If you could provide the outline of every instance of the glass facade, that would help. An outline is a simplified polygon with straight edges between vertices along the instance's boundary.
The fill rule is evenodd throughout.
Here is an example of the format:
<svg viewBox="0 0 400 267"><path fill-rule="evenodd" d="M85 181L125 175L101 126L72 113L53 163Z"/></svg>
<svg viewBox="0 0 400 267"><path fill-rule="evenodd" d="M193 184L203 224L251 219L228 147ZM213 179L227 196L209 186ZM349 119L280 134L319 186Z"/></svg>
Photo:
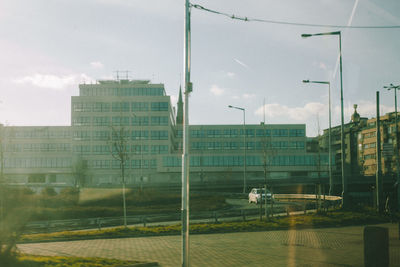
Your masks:
<svg viewBox="0 0 400 267"><path fill-rule="evenodd" d="M69 168L70 172L63 170L72 177L74 159L80 157L88 162L88 173L94 184L99 184L103 180L109 180L120 175L120 161L116 156L118 151L117 146L121 146L128 159L124 166L131 178L141 175L149 181L154 177L167 181L172 177L180 177L181 167L183 134L182 125L177 124L176 115L170 103L170 97L166 95L163 85L150 84L145 81L103 81L98 84L88 85L80 85L80 95L71 97L71 127L11 127L7 134L12 141L4 147L8 158L5 164L5 168L28 168L33 173L42 171L38 168L46 168L49 172L58 173L58 169ZM190 125L189 132L190 166L195 167L190 171L214 172L219 171L221 175L228 169L234 170L241 177L244 163L244 148L247 152L246 163L249 173L263 171L265 164L274 168L273 173L287 173L309 169L310 173L316 172L317 167L324 166L326 169L328 157L326 153L320 156L306 151L305 124L293 125L287 124L261 125L237 125Z"/></svg>

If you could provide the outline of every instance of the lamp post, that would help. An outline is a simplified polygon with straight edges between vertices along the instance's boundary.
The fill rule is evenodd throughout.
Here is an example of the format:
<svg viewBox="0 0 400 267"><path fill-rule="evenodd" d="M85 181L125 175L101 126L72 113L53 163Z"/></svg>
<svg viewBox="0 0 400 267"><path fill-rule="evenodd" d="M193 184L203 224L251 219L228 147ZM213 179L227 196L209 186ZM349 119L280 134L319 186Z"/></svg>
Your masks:
<svg viewBox="0 0 400 267"><path fill-rule="evenodd" d="M182 255L181 259L182 267L189 267L189 217L189 191L190 187L189 178L189 139L189 95L192 91L192 84L190 80L191 60L191 41L190 6L189 0L185 0L185 13L184 36L184 79L185 89L184 94L183 127L183 143L182 166L182 190L181 213L182 227L181 231L182 241Z"/></svg>
<svg viewBox="0 0 400 267"><path fill-rule="evenodd" d="M245 108L238 107L230 105L227 107L237 109L243 111L243 126L244 144L244 161L243 178L243 192L245 195L246 191L246 157L247 151L246 136L245 119Z"/></svg>
<svg viewBox="0 0 400 267"><path fill-rule="evenodd" d="M331 95L330 82L328 81L317 81L303 80L303 83L308 83L327 84L328 86L328 95L329 101L328 99L329 105L329 132L328 130L329 140L329 195L332 195L333 182L332 177L332 172L331 161L332 163L331 156L332 156L331 149Z"/></svg>
<svg viewBox="0 0 400 267"><path fill-rule="evenodd" d="M397 90L400 90L400 85L395 86L391 83L390 86L384 86L385 89L389 90L389 91L393 89L394 90L395 100L395 136L396 144L395 148L396 164L397 185L397 209L399 212L400 208L400 181L399 158L399 154L398 129L398 123L397 104Z"/></svg>
<svg viewBox="0 0 400 267"><path fill-rule="evenodd" d="M342 206L343 208L347 208L348 204L347 197L348 192L347 191L347 182L345 174L345 153L344 130L344 118L343 95L343 90L342 67L342 60L341 37L341 31L336 31L334 32L319 33L311 34L302 34L301 37L306 38L314 36L335 35L339 35L339 47L340 69L340 85L341 92L340 90L341 96L341 161L342 183Z"/></svg>

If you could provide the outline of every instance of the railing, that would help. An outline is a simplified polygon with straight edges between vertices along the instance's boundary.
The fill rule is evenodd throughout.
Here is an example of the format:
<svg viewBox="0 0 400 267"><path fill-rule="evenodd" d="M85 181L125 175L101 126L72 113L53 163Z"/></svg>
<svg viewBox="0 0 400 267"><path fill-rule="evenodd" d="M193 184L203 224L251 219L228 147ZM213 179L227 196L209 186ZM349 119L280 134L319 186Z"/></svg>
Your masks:
<svg viewBox="0 0 400 267"><path fill-rule="evenodd" d="M49 232L67 230L96 229L100 229L107 227L119 226L123 225L123 216L119 217L106 217L60 220L38 221L29 222L25 227L25 233L30 233ZM233 209L216 211L192 212L190 218L191 222L204 223L224 221L236 221L257 218L261 212L259 207L252 209ZM287 200L304 200L304 202L299 202L287 203L283 205L274 205L273 211L268 203L268 214L278 216L286 216L291 214L306 213L314 210L315 206L312 204L307 206L305 201L313 200L317 200L317 195L305 194L274 194L275 199L280 201ZM181 212L175 213L139 215L131 216L127 216L127 224L136 226L159 225L180 224ZM325 207L331 207L336 206L340 203L341 197L335 196L325 196L325 200L329 204ZM319 200L323 200L323 195L321 195Z"/></svg>

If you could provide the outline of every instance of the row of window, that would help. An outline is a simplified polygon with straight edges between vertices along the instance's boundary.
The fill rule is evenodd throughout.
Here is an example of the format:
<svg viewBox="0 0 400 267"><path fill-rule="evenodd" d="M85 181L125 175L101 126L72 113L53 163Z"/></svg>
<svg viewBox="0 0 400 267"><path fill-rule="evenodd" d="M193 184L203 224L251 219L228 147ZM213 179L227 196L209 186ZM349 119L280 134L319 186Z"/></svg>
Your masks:
<svg viewBox="0 0 400 267"><path fill-rule="evenodd" d="M148 154L149 152L149 147L151 148L150 153L153 154L168 154L169 150L168 145L150 145L152 146L144 145L133 145L129 146L129 145L124 147L124 151L128 153L137 154ZM73 150L75 153L84 154L110 155L111 151L111 146L114 154L116 152L116 148L114 146L110 145L92 145L94 146L86 145L78 145L73 147Z"/></svg>
<svg viewBox="0 0 400 267"><path fill-rule="evenodd" d="M302 141L274 141L272 142L246 142L246 149L251 150L276 149L304 149L306 143ZM191 149L196 150L235 150L244 148L244 142L191 142Z"/></svg>
<svg viewBox="0 0 400 267"><path fill-rule="evenodd" d="M371 148L375 148L376 147L376 143L371 143L367 144L364 144L363 147L364 149Z"/></svg>
<svg viewBox="0 0 400 267"><path fill-rule="evenodd" d="M125 112L149 111L168 111L169 106L168 102L113 102L109 103L105 102L73 102L72 105L72 111L77 112Z"/></svg>
<svg viewBox="0 0 400 267"><path fill-rule="evenodd" d="M6 145L5 150L7 152L66 152L71 151L71 144L67 143L36 143L34 144L10 144Z"/></svg>
<svg viewBox="0 0 400 267"><path fill-rule="evenodd" d="M276 137L305 137L305 129L244 129L228 129L210 129L206 130L202 129L196 130L190 130L190 136L194 138L222 138L229 137L227 138L243 136L245 131L247 137L271 137L269 136ZM182 132L178 132L178 137L182 137Z"/></svg>
<svg viewBox="0 0 400 267"><path fill-rule="evenodd" d="M7 135L9 138L26 139L46 139L57 139L70 138L72 132L68 131L56 131L52 130L50 131L46 129L44 130L39 129L31 130L18 130L16 131L12 129L11 128L8 132L7 130Z"/></svg>
<svg viewBox="0 0 400 267"><path fill-rule="evenodd" d="M119 117L115 116L113 117L93 117L93 123L90 117L79 117L73 119L73 126L87 126L91 125L91 123L95 126L111 126L109 125L118 126L148 126L150 121L151 126L168 126L168 116L136 117Z"/></svg>
<svg viewBox="0 0 400 267"><path fill-rule="evenodd" d="M57 158L51 157L53 158L6 158L4 164L6 169L7 168L71 168L71 159L69 158Z"/></svg>
<svg viewBox="0 0 400 267"><path fill-rule="evenodd" d="M156 169L157 167L157 163L156 159L152 159L148 160L146 159L142 160L138 159L140 160L129 160L125 161L124 168L127 169ZM119 169L121 166L121 162L117 160L90 160L89 159L88 164L90 168L99 169Z"/></svg>
<svg viewBox="0 0 400 267"><path fill-rule="evenodd" d="M363 138L369 138L376 137L376 132L374 131L375 132L371 132L363 134L362 133Z"/></svg>
<svg viewBox="0 0 400 267"><path fill-rule="evenodd" d="M80 96L164 96L165 94L164 88L96 88L90 87L88 88L80 88Z"/></svg>
<svg viewBox="0 0 400 267"><path fill-rule="evenodd" d="M364 155L364 160L372 159L376 159L376 154L366 154L368 155Z"/></svg>
<svg viewBox="0 0 400 267"><path fill-rule="evenodd" d="M133 130L135 131L123 131L123 133L117 131L113 131L112 136L112 140L119 140L122 133L124 139L138 140L142 139L143 140L149 140L149 132L150 134L150 140L168 140L168 131L163 130L147 131ZM73 136L74 140L90 140L93 136L93 140L101 140L106 141L110 140L110 131L96 131L92 132L92 136L90 131L74 131Z"/></svg>
<svg viewBox="0 0 400 267"><path fill-rule="evenodd" d="M150 126L148 125L155 126L168 126L168 116L155 116L147 117L149 116L126 117L115 116L111 117L95 117L91 118L91 117L86 116L84 117L79 117L73 118L72 123L73 126L88 126L92 125L97 126L111 126L109 125L118 126Z"/></svg>
<svg viewBox="0 0 400 267"><path fill-rule="evenodd" d="M283 155L281 156L267 156L266 163L269 166L317 166L319 165L324 166L328 165L329 159L327 155L322 155L319 157L316 155ZM244 157L239 155L237 156L194 156L190 157L190 166L195 167L199 167L203 166L208 167L225 167L244 166ZM168 156L163 158L163 167L180 167L182 163L181 157ZM246 156L246 166L264 166L264 158L259 156Z"/></svg>

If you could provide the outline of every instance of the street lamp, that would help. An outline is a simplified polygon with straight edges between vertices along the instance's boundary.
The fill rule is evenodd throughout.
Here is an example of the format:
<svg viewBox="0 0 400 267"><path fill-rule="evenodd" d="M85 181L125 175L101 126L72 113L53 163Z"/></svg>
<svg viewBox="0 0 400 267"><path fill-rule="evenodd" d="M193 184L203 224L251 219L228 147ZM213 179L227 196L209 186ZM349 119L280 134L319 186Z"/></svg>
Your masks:
<svg viewBox="0 0 400 267"><path fill-rule="evenodd" d="M328 131L329 139L329 195L332 195L333 182L332 177L331 158L332 153L331 152L331 95L330 82L328 81L317 81L303 80L303 83L309 83L326 84L328 85L329 111L329 133Z"/></svg>
<svg viewBox="0 0 400 267"><path fill-rule="evenodd" d="M312 34L302 34L301 37L306 38L314 36L333 35L338 35L339 37L339 47L340 69L340 78L341 92L340 90L341 96L341 158L342 184L342 206L343 208L347 208L348 204L347 199L347 181L345 177L345 153L344 130L344 118L343 95L343 90L342 67L342 62L341 39L341 31L337 31L333 32L320 33Z"/></svg>
<svg viewBox="0 0 400 267"><path fill-rule="evenodd" d="M237 109L243 111L243 125L244 143L244 161L243 178L243 192L245 195L246 191L246 157L247 151L246 136L245 119L245 108L238 107L230 105L227 107Z"/></svg>
<svg viewBox="0 0 400 267"><path fill-rule="evenodd" d="M397 104L397 90L400 90L400 85L394 86L393 84L389 84L391 85L382 87L390 91L390 90L394 89L395 101L395 136L396 144L395 148L396 164L397 185L397 205L398 210L400 210L400 187L399 160L399 151L398 132L398 123Z"/></svg>

